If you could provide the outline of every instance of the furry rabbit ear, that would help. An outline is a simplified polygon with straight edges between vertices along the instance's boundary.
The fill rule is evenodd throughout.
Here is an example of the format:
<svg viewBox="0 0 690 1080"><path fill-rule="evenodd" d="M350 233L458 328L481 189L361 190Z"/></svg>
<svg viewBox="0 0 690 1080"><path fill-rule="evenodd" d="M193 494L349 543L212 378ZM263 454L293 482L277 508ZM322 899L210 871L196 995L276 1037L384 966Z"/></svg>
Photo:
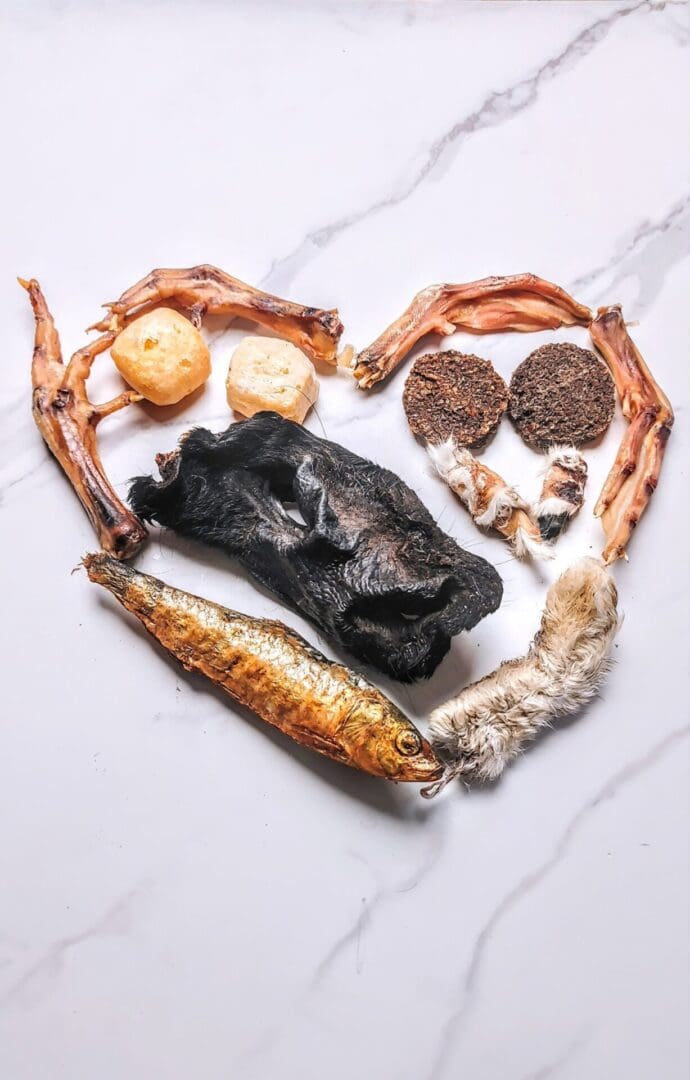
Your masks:
<svg viewBox="0 0 690 1080"><path fill-rule="evenodd" d="M361 660L404 682L430 676L446 653L452 636L475 625L483 616L499 607L503 586L495 569L483 559L462 549L440 529L413 491L392 473L271 413L261 413L217 436L197 430L181 441L173 468L166 454L163 480L141 477L131 487L130 504L144 517L221 548L241 562L253 576ZM297 504L304 522L290 515L290 504Z"/></svg>

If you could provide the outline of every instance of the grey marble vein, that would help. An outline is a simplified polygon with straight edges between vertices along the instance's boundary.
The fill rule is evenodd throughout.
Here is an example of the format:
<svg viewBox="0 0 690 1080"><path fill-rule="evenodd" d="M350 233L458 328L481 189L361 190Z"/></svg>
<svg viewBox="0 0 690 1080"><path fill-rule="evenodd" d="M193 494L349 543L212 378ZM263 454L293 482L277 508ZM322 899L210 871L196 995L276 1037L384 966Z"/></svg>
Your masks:
<svg viewBox="0 0 690 1080"><path fill-rule="evenodd" d="M81 931L56 940L33 964L0 995L0 1005L12 1004L30 984L43 977L55 978L59 975L63 967L66 954L87 941L102 935L122 934L126 929L128 916L133 903L140 893L144 883L141 882L129 890L107 909L101 917Z"/></svg>
<svg viewBox="0 0 690 1080"><path fill-rule="evenodd" d="M595 21L579 33L555 57L551 57L533 72L507 89L490 93L476 110L457 121L428 147L424 161L412 174L404 179L388 194L353 212L309 232L290 253L273 261L261 284L279 293L286 291L296 276L317 252L327 247L342 233L385 210L404 203L421 185L442 167L447 166L465 141L475 132L502 124L523 112L537 101L542 87L589 54L607 35L616 22L641 10L663 10L669 1L639 0L634 4L611 11Z"/></svg>
<svg viewBox="0 0 690 1080"><path fill-rule="evenodd" d="M402 894L413 891L432 871L439 861L445 845L445 829L439 817L439 824L433 829L432 838L426 849L422 862L396 884L380 886L369 900L363 898L360 909L352 923L332 944L318 963L305 990L291 1010L290 1017L284 1017L284 1022L279 1025L274 1025L263 1031L245 1051L239 1055L238 1060L255 1059L269 1050L280 1040L284 1031L293 1024L294 1017L300 1013L308 1001L319 993L325 980L339 959L353 948L355 969L358 975L362 968L361 950L363 935L370 927L376 914L390 902Z"/></svg>
<svg viewBox="0 0 690 1080"><path fill-rule="evenodd" d="M676 202L662 219L654 222L646 220L641 223L627 236L622 239L613 255L604 263L577 278L572 286L574 292L595 285L594 294L597 300L612 303L617 302L613 290L630 276L636 275L638 279L637 299L631 313L635 317L640 317L650 308L660 292L667 274L672 267L688 256L690 249L690 195Z"/></svg>
<svg viewBox="0 0 690 1080"><path fill-rule="evenodd" d="M582 805L567 824L549 856L539 865L524 876L498 903L482 928L476 940L460 986L460 1004L448 1017L441 1031L436 1056L427 1080L439 1080L446 1072L452 1050L472 1003L472 994L477 984L487 951L505 917L554 870L568 852L573 841L592 813L651 768L679 743L690 735L690 725L684 725L666 735L641 756L625 765L604 783L601 788Z"/></svg>
<svg viewBox="0 0 690 1080"><path fill-rule="evenodd" d="M554 1059L524 1075L520 1080L548 1080L559 1072L563 1066L571 1062L573 1057L581 1050L587 1040L587 1033L582 1032L568 1044L568 1047Z"/></svg>

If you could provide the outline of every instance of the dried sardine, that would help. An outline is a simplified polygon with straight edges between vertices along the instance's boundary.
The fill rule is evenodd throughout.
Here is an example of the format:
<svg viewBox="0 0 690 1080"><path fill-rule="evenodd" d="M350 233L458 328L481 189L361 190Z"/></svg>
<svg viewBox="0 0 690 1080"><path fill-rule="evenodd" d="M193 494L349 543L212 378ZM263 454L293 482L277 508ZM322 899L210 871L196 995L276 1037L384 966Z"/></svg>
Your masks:
<svg viewBox="0 0 690 1080"><path fill-rule="evenodd" d="M239 702L301 744L331 758L376 776L398 781L422 782L438 779L444 771L432 748L396 706L361 676L323 656L296 633L280 622L246 616L168 585L100 552L83 559L90 579L108 589L187 670L201 672Z"/></svg>

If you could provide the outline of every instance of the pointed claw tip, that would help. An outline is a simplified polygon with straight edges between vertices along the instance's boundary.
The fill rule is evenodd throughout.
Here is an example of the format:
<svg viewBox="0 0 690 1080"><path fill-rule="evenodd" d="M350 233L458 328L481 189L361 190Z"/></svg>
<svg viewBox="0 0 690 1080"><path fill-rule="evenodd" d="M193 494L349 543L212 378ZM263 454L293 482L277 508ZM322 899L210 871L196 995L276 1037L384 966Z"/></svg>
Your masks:
<svg viewBox="0 0 690 1080"><path fill-rule="evenodd" d="M28 291L30 290L32 282L30 279L25 279L18 275L17 280L21 287Z"/></svg>

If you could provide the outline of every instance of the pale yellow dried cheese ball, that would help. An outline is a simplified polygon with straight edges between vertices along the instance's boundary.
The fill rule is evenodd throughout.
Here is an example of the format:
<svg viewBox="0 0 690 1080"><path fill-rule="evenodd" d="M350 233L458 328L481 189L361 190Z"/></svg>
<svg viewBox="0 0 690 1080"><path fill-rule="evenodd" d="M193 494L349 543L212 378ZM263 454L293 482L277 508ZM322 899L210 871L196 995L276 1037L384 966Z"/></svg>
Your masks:
<svg viewBox="0 0 690 1080"><path fill-rule="evenodd" d="M228 405L248 418L261 410L272 410L287 418L301 423L318 397L319 388L314 366L297 347L288 342L273 338L256 336L243 339L234 351L230 362L226 384Z"/></svg>
<svg viewBox="0 0 690 1080"><path fill-rule="evenodd" d="M111 354L114 362L124 379L146 399L157 405L175 404L196 390L207 380L211 372L210 352L200 332L192 323L178 312L168 308L158 308L134 320L117 337L112 345Z"/></svg>

